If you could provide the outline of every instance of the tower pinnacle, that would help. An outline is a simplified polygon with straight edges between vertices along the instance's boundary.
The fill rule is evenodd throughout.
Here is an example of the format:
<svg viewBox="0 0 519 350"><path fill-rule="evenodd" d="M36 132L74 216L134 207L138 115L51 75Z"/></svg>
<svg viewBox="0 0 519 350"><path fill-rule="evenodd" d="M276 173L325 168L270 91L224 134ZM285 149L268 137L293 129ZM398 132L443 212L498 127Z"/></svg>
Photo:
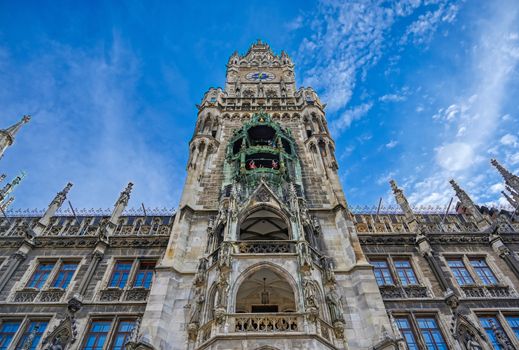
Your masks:
<svg viewBox="0 0 519 350"><path fill-rule="evenodd" d="M519 192L519 177L513 174L501 165L496 159L492 159L491 164L497 169L504 179L506 184L510 187L516 192Z"/></svg>
<svg viewBox="0 0 519 350"><path fill-rule="evenodd" d="M2 158L4 153L7 148L13 144L16 135L19 131L23 125L29 122L31 118L29 115L24 115L19 122L11 126L6 129L0 129L0 159Z"/></svg>

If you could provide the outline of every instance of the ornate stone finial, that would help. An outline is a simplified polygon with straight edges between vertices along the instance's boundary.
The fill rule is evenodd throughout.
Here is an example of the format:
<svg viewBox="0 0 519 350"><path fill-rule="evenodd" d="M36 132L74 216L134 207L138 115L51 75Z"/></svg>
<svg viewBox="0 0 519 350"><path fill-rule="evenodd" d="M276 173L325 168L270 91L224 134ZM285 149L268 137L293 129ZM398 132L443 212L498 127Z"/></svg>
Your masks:
<svg viewBox="0 0 519 350"><path fill-rule="evenodd" d="M6 174L0 174L0 182L1 182L6 178Z"/></svg>
<svg viewBox="0 0 519 350"><path fill-rule="evenodd" d="M121 193L116 203L116 207L119 204L121 204L125 206L127 205L130 198L131 190L132 192L133 183L131 182L129 182L126 188Z"/></svg>
<svg viewBox="0 0 519 350"><path fill-rule="evenodd" d="M518 208L519 204L519 202L517 202L505 192L503 191L501 191L502 194L505 198L510 204L513 208Z"/></svg>
<svg viewBox="0 0 519 350"><path fill-rule="evenodd" d="M408 202L408 201L403 192L397 185L395 180L391 179L389 182L390 184L396 201L399 205L406 216L410 218L413 217L414 219L414 214Z"/></svg>
<svg viewBox="0 0 519 350"><path fill-rule="evenodd" d="M21 174L16 177L9 183L4 186L0 191L0 202L1 202L13 191L16 186L20 184L24 177L26 176L24 172L21 173Z"/></svg>
<svg viewBox="0 0 519 350"><path fill-rule="evenodd" d="M73 185L71 182L68 182L67 184L62 191L58 192L55 197L51 203L51 207L52 205L56 205L58 207L60 207L63 203L64 202L69 191Z"/></svg>
<svg viewBox="0 0 519 350"><path fill-rule="evenodd" d="M491 164L497 169L504 179L506 184L511 187L514 191L519 192L519 177L513 174L501 165L496 159L492 159Z"/></svg>
<svg viewBox="0 0 519 350"><path fill-rule="evenodd" d="M477 208L476 208L474 203L467 193L456 183L454 179L452 179L449 181L462 205L468 210L469 210L470 214L477 214L478 212Z"/></svg>
<svg viewBox="0 0 519 350"><path fill-rule="evenodd" d="M10 196L4 203L0 202L0 210L5 212L7 209L12 203L15 199L15 197L14 196Z"/></svg>
<svg viewBox="0 0 519 350"><path fill-rule="evenodd" d="M30 116L24 115L21 120L17 123L6 129L0 129L0 158L2 158L4 152L7 148L13 144L16 135L21 128L23 124L27 123L30 119Z"/></svg>

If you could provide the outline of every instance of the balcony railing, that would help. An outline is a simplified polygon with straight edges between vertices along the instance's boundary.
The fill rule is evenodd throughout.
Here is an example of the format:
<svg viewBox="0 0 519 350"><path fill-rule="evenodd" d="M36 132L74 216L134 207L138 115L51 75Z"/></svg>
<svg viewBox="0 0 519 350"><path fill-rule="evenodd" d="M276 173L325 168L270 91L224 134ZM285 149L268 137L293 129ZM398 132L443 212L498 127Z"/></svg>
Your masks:
<svg viewBox="0 0 519 350"><path fill-rule="evenodd" d="M299 321L302 321L302 318L290 313L286 314L241 314L231 315L230 320L231 328L236 332L297 332L302 330L302 324L299 324Z"/></svg>
<svg viewBox="0 0 519 350"><path fill-rule="evenodd" d="M244 254L260 254L295 253L295 241L269 241L255 240L253 241L241 241L237 242L238 248L239 253Z"/></svg>
<svg viewBox="0 0 519 350"><path fill-rule="evenodd" d="M383 299L389 299L412 298L426 298L430 297L427 287L420 285L409 285L405 286L397 285L380 285L379 288Z"/></svg>
<svg viewBox="0 0 519 350"><path fill-rule="evenodd" d="M214 337L221 336L234 336L238 333L247 333L248 338L259 335L275 333L284 334L287 336L294 335L300 336L301 333L311 336L316 336L320 337L332 345L337 345L341 342L336 337L335 329L327 322L319 318L312 321L309 319L307 314L301 313L241 313L237 314L229 314L225 315L225 321L219 325L213 320L211 320L200 327L197 332L197 344L199 346Z"/></svg>
<svg viewBox="0 0 519 350"><path fill-rule="evenodd" d="M499 285L493 285L485 286L472 285L468 286L461 286L466 298L505 298L514 296L514 292L507 286Z"/></svg>

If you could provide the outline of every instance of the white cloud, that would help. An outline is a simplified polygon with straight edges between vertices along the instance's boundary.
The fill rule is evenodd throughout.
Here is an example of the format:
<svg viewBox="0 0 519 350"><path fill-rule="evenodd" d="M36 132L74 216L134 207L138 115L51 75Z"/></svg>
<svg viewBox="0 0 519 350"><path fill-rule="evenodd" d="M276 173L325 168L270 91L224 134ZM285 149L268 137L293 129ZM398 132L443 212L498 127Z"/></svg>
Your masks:
<svg viewBox="0 0 519 350"><path fill-rule="evenodd" d="M435 11L429 11L422 15L420 15L418 19L410 25L403 37L401 42L406 42L411 38L414 43L420 44L427 43L442 22L450 23L455 20L459 7L455 4L448 4L440 3L438 7Z"/></svg>
<svg viewBox="0 0 519 350"><path fill-rule="evenodd" d="M508 146L514 146L514 147L518 145L518 140L517 136L511 134L507 134L503 136L502 136L500 140L501 144Z"/></svg>
<svg viewBox="0 0 519 350"><path fill-rule="evenodd" d="M500 193L500 192L505 190L505 187L503 183L496 183L493 185L489 187L491 188L489 188L492 193Z"/></svg>
<svg viewBox="0 0 519 350"><path fill-rule="evenodd" d="M360 119L368 113L372 106L372 103L364 103L352 109L344 111L339 118L332 121L331 126L331 132L334 134L338 134L349 127L353 121Z"/></svg>
<svg viewBox="0 0 519 350"><path fill-rule="evenodd" d="M436 12L438 8L442 8L441 13L433 15L439 17L439 21L448 22L454 19L455 7L442 5L446 0L442 0L431 9L417 0L398 1L388 4L382 2L359 0L355 1L322 1L317 11L306 18L306 25L313 29L313 34L303 39L296 58L300 65L308 67L303 78L303 85L312 86L321 93L321 99L326 102L329 115L344 110L349 103L358 78L364 77L368 69L380 60L387 37L391 35L391 30L398 19L412 15L418 7L424 6L426 14ZM384 101L402 101L406 96L402 94L389 94L379 100ZM338 132L345 128L336 128ZM343 114L339 119L345 119ZM351 119L346 116L346 120Z"/></svg>
<svg viewBox="0 0 519 350"><path fill-rule="evenodd" d="M436 159L438 164L444 169L451 172L454 172L466 169L472 165L475 159L475 155L472 146L469 144L461 142L456 142L452 143L443 145L436 150Z"/></svg>
<svg viewBox="0 0 519 350"><path fill-rule="evenodd" d="M507 88L511 81L519 61L516 53L518 45L510 31L517 25L519 8L511 2L492 3L493 7L480 30L477 41L473 45L472 58L467 64L467 73L456 77L460 82L459 91L468 91L468 97L457 97L455 102L447 99L445 105L450 106L439 110L434 119L445 124L444 132L440 133L437 141L440 146L436 148L435 163L429 167L429 173L423 181L411 185L411 198L418 202L436 204L446 201L450 194L447 181L453 177L459 180L466 180L466 190L470 191L474 200L489 197L488 189L495 181L495 174L488 164L488 159L482 156L490 152L498 155L502 152L496 144L504 107L508 94ZM512 134L499 140L506 145L517 144L517 139ZM507 161L511 163L519 162L519 158L509 154ZM448 128L448 124L452 124L453 128Z"/></svg>
<svg viewBox="0 0 519 350"><path fill-rule="evenodd" d="M408 98L406 96L397 94L388 94L381 96L379 99L379 101L384 102L399 102L404 101Z"/></svg>
<svg viewBox="0 0 519 350"><path fill-rule="evenodd" d="M391 140L390 142L385 145L385 147L390 149L396 147L398 145L398 141L396 140Z"/></svg>
<svg viewBox="0 0 519 350"><path fill-rule="evenodd" d="M139 60L118 37L114 37L113 45L99 50L85 51L55 43L49 43L47 52L25 66L10 59L3 61L2 78L0 85L0 103L5 106L13 94L26 97L18 105L10 103L9 108L13 111L27 111L33 114L32 121L22 130L19 141L3 162L12 168L26 169L29 174L17 191L15 205L25 207L46 207L51 198L69 181L75 183L69 196L75 207L111 207L129 180L135 183L130 205L139 207L143 201L148 206L162 205L172 207L177 203L182 176L172 169L183 166L174 158L154 151L149 140L161 133L145 117L146 106L140 104L136 89L140 73ZM26 77L23 82L18 76Z"/></svg>

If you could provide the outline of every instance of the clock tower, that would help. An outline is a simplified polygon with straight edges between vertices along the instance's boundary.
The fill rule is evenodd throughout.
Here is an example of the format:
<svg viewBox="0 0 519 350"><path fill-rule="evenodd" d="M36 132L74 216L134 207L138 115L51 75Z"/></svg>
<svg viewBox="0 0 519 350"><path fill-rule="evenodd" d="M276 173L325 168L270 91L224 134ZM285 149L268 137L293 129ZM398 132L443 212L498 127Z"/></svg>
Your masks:
<svg viewBox="0 0 519 350"><path fill-rule="evenodd" d="M347 349L351 350L396 349L397 340L387 314L370 265L364 257L338 176L334 142L329 133L324 110L325 106L312 88L296 88L294 66L286 52L276 55L267 44L257 41L244 56L234 52L228 61L225 88L210 88L198 106L197 122L189 147L186 181L166 252L158 268L141 326L142 348L169 349Z"/></svg>

